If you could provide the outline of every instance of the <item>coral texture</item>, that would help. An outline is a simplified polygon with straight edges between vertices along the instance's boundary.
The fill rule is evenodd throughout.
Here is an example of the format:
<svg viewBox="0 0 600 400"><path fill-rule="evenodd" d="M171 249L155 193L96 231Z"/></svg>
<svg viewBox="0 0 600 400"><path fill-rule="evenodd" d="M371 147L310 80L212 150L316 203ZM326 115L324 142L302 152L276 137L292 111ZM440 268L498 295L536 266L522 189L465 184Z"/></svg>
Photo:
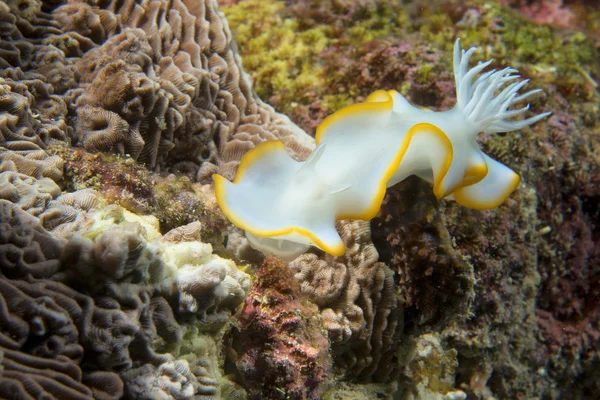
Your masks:
<svg viewBox="0 0 600 400"><path fill-rule="evenodd" d="M85 213L76 232L57 240L46 231L35 217L6 200L0 200L2 223L0 251L2 257L0 287L4 311L2 321L2 384L22 391L24 397L46 392L57 398L118 398L124 394L130 398L140 398L159 389L169 398L191 398L200 394L218 394L220 390L214 376L201 366L207 362L197 357L191 368L186 361L177 359L183 348L184 332L191 330L177 322L178 316L204 330L218 330L244 298L249 287L249 277L230 262L213 255L211 245L199 243L202 224L198 223L170 232L161 242L157 218L134 215L114 205ZM185 306L171 308L177 301ZM171 379L172 387L161 384ZM49 365L56 373L45 372ZM21 386L23 380L32 383Z"/></svg>
<svg viewBox="0 0 600 400"><path fill-rule="evenodd" d="M418 105L441 110L453 103L454 83L443 74L450 61L443 53L458 35L463 43L483 48L481 59L495 58L494 68L516 67L546 93L531 104L531 112L553 111L548 123L524 130L520 135L480 135L482 149L521 173L524 184L508 203L494 211L482 213L462 210L453 203L441 202L442 219L424 204L411 227L398 224L396 218L410 224L412 216L401 209L414 201L412 189L389 194L380 219L371 227L379 256L398 273L397 282L407 293L404 323L409 337L424 329L441 329L435 323L457 315L458 321L443 329L441 346L459 352L455 386L474 397L597 397L600 392L594 376L598 363L598 251L599 102L597 89L600 76L598 7L588 1L532 1L509 1L503 2L441 0L434 2L418 1L400 5L393 18L383 17L390 4L385 1L346 2L338 1L261 2L246 0L225 8L249 73L255 78L257 91L308 131L312 131L326 115L375 89L396 89ZM386 241L402 239L398 246L407 249L406 240L422 251L400 252ZM411 268L435 259L434 265L449 265L452 270ZM428 275L450 285L448 293L429 285ZM472 264L474 283L464 263ZM343 276L335 268L328 276ZM274 66L264 61L276 56ZM302 80L310 70L311 81ZM557 29L555 25L566 25L569 29Z"/></svg>
<svg viewBox="0 0 600 400"><path fill-rule="evenodd" d="M328 332L336 365L344 369L344 373L351 377L366 381L372 380L385 381L394 376L397 366L393 361L403 327L403 315L398 294L394 286L394 273L384 264L378 261L378 253L371 241L369 223L364 221L344 221L336 223L347 248L346 254L338 258L327 255L319 257L314 254L304 254L290 263L290 268L299 282L301 292L308 297L319 306L324 325Z"/></svg>
<svg viewBox="0 0 600 400"><path fill-rule="evenodd" d="M466 312L473 298L474 278L472 268L453 249L450 237L443 223L441 214L438 210L437 201L431 192L429 185L414 176L388 191L378 217L372 220L373 240L382 260L395 272L396 287L402 291L404 299L405 319L407 325L406 330L429 328L440 329L451 319Z"/></svg>
<svg viewBox="0 0 600 400"><path fill-rule="evenodd" d="M318 399L323 392L330 367L327 338L322 330L316 307L309 303L303 303L298 297L298 289L286 264L276 257L267 257L257 273L256 280L247 298L243 309L239 317L239 331L234 334L233 346L238 349L238 359L236 363L246 385L250 399Z"/></svg>
<svg viewBox="0 0 600 400"><path fill-rule="evenodd" d="M600 13L595 2L544 0L329 1L221 0L229 24L212 1L126 0L122 1L8 0L0 3L0 364L0 390L24 398L245 398L244 383L255 397L282 398L298 389L307 397L356 398L599 398L599 292L600 106L598 101ZM269 270L251 292L254 303L243 302L251 284L248 275L223 258L229 253L258 265L262 258L246 248L217 209L210 186L197 184L217 171L231 178L243 153L261 141L282 138L295 157L302 158L313 142L298 128L257 98L252 90L310 133L330 113L379 89L396 89L415 104L442 110L454 103L448 52L457 35L465 45L482 47L481 59L495 58L493 68L515 67L547 94L531 103L531 113L554 111L547 124L504 136L480 135L481 147L522 175L523 184L506 204L490 212L468 211L450 202L433 203L414 182L389 193L379 218L371 225L349 221L338 225L349 251L345 258L331 258L319 253L304 255L289 265L299 282L297 289L283 266ZM269 332L274 336L225 335L228 320L244 303L246 332ZM265 368L256 373L257 348L264 351ZM332 364L322 358L330 343ZM340 380L327 387L334 374Z"/></svg>
<svg viewBox="0 0 600 400"><path fill-rule="evenodd" d="M204 180L218 169L228 175L233 173L242 154L260 142L271 139L282 139L294 154L301 156L312 146L310 138L270 107L260 101L252 91L250 79L244 75L226 22L213 1L191 2L152 1L145 5L129 1L124 3L108 2L99 9L84 2L71 2L56 9L54 15L58 21L65 21L64 31L92 39L94 46L75 63L81 84L69 93L69 106L77 109L77 123L73 138L90 151L109 151L128 155L150 167L165 166L196 172L201 164L197 179Z"/></svg>

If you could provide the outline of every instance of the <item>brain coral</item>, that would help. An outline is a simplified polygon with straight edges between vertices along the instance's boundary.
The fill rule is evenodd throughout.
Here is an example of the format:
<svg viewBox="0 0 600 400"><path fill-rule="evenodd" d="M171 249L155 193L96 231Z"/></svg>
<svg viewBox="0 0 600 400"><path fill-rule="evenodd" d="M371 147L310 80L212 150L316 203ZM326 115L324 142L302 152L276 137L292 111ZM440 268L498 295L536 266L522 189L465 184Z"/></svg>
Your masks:
<svg viewBox="0 0 600 400"><path fill-rule="evenodd" d="M394 274L384 263L378 262L379 255L371 241L369 223L364 221L344 221L336 223L347 248L346 255L335 257L327 254L320 257L309 253L300 256L290 263L290 268L299 282L301 291L319 306L324 326L328 331L336 364L344 368L346 374L350 377L366 381L372 380L384 381L394 374L396 365L392 362L403 327L403 314L400 305L400 299L394 286Z"/></svg>
<svg viewBox="0 0 600 400"><path fill-rule="evenodd" d="M78 111L78 119L74 139L90 150L114 151L129 155L153 168L159 165L197 170L202 165L197 178L201 180L218 169L231 175L243 154L255 145L268 139L281 139L295 155L302 156L312 145L312 140L284 116L276 113L252 92L250 79L244 74L226 21L213 1L183 2L152 1L141 4L131 1L101 3L99 9L86 3L73 1L54 10L57 20L64 21L63 30L91 38L95 46L75 62L81 83L67 95L69 106Z"/></svg>
<svg viewBox="0 0 600 400"><path fill-rule="evenodd" d="M303 157L313 141L255 96L224 18L211 0L9 0L0 2L0 351L0 390L25 398L245 398L243 391L220 374L221 331L250 290L250 278L233 263L212 253L222 251L227 229L224 217L212 214L210 186L193 184L217 171L231 178L241 156L260 141L282 138L295 157ZM290 264L303 294L320 307L314 325L323 325L329 335L335 372L346 374L341 387L352 381L395 380L415 398L463 398L457 387L476 398L598 397L598 257L598 162L597 39L585 40L585 33L530 26L492 1L470 0L456 7L456 0L397 2L382 0L288 2L251 1L257 13L241 12L235 17L260 27L245 34L258 42L261 57L245 57L246 66L258 65L271 89L261 92L310 130L331 111L378 88L396 88L424 106L446 108L453 92L442 50L458 32L465 42L482 46L498 65L517 65L549 93L531 105L537 113L549 103L555 114L547 125L504 137L482 136L482 147L522 171L527 184L498 213L472 213L442 202L450 237L440 219L438 207L411 184L389 193L380 216L370 226L352 221L338 225L350 252L340 259L309 253ZM284 330L268 317L297 302L274 304L269 301L290 295L270 292L257 285L252 297L262 306L246 309L263 320L245 320L248 333L264 328L275 334L272 342L250 343L237 359L249 382L261 382L250 351L263 348L262 356L300 348L289 364L274 356L293 380L305 365L323 388L327 382L309 348L293 342L306 333L291 316ZM104 204L116 202L139 214L153 214L161 221L162 237L155 222ZM463 314L472 300L476 317L444 328L450 318ZM287 46L278 50L269 30L286 32ZM282 5L274 24L263 17L273 4ZM368 398L392 398L393 384ZM597 11L587 16L588 28L597 32ZM273 58L290 53L296 58L273 64ZM150 173L142 164L160 173L175 173L164 178ZM315 340L325 349L321 331ZM473 290L472 267L478 282ZM88 153L113 152L118 156Z"/></svg>
<svg viewBox="0 0 600 400"><path fill-rule="evenodd" d="M180 176L159 179L122 165L109 179L107 158L96 159L95 170L83 162L95 151L111 151L138 160L150 168L178 170L199 179L215 170L233 171L245 150L265 140L281 138L298 157L312 146L312 139L256 97L244 73L225 21L212 2L95 2L6 1L0 4L0 322L0 387L20 398L156 398L218 398L221 391L242 397L244 392L219 374L217 339L201 336L221 331L250 288L249 276L237 268L235 263L212 254L212 246L201 242L201 233L222 240L221 216L211 217L211 195L206 187L181 182ZM176 192L183 185L186 193L177 193L177 206L182 210L167 221L166 228L178 227L161 238L157 218L135 215L105 202L124 197L122 187L134 193L128 204L149 213L160 207L171 208L173 195L136 186L139 181L151 188L158 182ZM63 162L71 144L82 147L67 160L79 158L80 164ZM96 176L102 184L93 187L90 176L71 179L84 171Z"/></svg>
<svg viewBox="0 0 600 400"><path fill-rule="evenodd" d="M52 398L120 398L123 394L135 398L162 388L168 398L191 398L195 395L220 392L216 372L202 367L213 362L203 357L216 357L216 352L194 358L193 366L177 358L188 345L183 344L184 333L189 332L198 340L194 330L220 329L231 313L243 300L249 288L249 277L232 263L211 254L212 246L198 242L202 228L200 222L170 232L161 242L156 218L137 216L115 206L83 213L77 232L56 240L40 224L38 219L7 200L0 200L0 255L2 260L0 272L0 326L3 332L0 344L2 372L0 378L1 387L12 388L24 398L45 393ZM74 206L87 201L64 194L64 206ZM170 306L184 300L198 304L194 309ZM160 386L169 378L174 386L170 388ZM184 397L177 388L187 381ZM198 285L209 280L210 286Z"/></svg>

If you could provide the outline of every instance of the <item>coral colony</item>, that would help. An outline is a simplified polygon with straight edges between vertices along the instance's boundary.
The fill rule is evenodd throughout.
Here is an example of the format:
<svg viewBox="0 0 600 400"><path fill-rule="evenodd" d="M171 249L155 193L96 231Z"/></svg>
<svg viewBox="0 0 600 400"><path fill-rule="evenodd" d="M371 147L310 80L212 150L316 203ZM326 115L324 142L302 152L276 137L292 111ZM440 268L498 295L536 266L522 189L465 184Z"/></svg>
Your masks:
<svg viewBox="0 0 600 400"><path fill-rule="evenodd" d="M469 61L476 49L462 50L458 39L454 47L454 69L457 97L456 107L448 111L433 112L414 107L396 91L376 91L367 98L365 103L348 106L325 119L317 130L316 139L317 147L303 163L292 160L281 141L266 141L245 154L233 183L218 175L214 175L217 198L220 206L231 221L246 232L249 242L256 248L267 254L274 254L289 260L303 253L313 245L333 255L343 255L345 247L335 227L335 222L344 219L372 219L380 208L386 189L414 174L432 184L435 197L454 200L464 206L476 209L491 209L503 203L519 184L520 177L506 166L483 153L476 142L476 135L481 132L496 133L517 130L532 124L549 115L544 113L520 120L512 119L524 114L529 108L508 109L542 89L532 90L523 94L518 93L529 80L516 81L519 76L513 68L483 72L493 61L481 62L469 70Z"/></svg>

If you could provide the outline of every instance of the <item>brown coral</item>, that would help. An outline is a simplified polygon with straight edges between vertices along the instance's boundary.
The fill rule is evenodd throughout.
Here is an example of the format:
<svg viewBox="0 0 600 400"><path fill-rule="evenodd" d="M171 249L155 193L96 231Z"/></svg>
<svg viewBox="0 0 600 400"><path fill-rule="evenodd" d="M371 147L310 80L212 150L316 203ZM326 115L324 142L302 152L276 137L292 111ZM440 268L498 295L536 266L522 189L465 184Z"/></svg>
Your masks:
<svg viewBox="0 0 600 400"><path fill-rule="evenodd" d="M325 256L319 257L313 254L304 254L289 264L301 286L301 291L320 306L323 322L329 334L337 366L345 368L348 376L362 380L386 381L398 371L393 361L398 343L399 336L402 332L402 312L398 295L394 286L394 274L386 265L378 261L379 256L370 239L371 233L368 222L362 221L343 221L336 223L347 249L346 254L340 257Z"/></svg>
<svg viewBox="0 0 600 400"><path fill-rule="evenodd" d="M5 394L10 389L17 398L34 398L45 394L48 398L81 399L103 398L108 399L119 399L123 392L123 384L118 375L111 373L93 373L82 372L79 365L84 355L84 350L79 342L79 332L90 331L85 326L86 321L84 309L77 302L83 295L72 297L75 292L61 285L44 284L40 281L12 281L0 279L0 325L2 329L0 352L2 356L0 363L3 368L0 378L0 386ZM94 309L87 307L88 313Z"/></svg>
<svg viewBox="0 0 600 400"><path fill-rule="evenodd" d="M81 90L69 96L69 103L77 108L83 106L99 107L119 115L130 126L121 140L130 141L142 147L141 151L125 149L132 157L152 167L167 164L186 171L192 169L200 180L208 179L217 166L225 174L232 176L242 155L261 141L280 138L296 156L304 156L312 146L312 140L283 116L276 114L272 108L260 101L252 91L249 79L243 75L226 22L213 1L205 1L195 4L186 1L173 3L160 1L150 3L147 7L131 2L105 4L101 9L93 9L83 2L72 2L56 9L57 18L66 20L65 31L74 31L81 35L90 34L99 45L84 55L77 63L82 80ZM120 151L112 147L118 137L112 133L112 139L98 140L103 146L91 145L90 149Z"/></svg>
<svg viewBox="0 0 600 400"><path fill-rule="evenodd" d="M76 400L89 399L119 399L123 393L123 383L115 373L91 373L82 375L81 370L67 357L59 356L54 359L47 359L30 355L0 346L0 366L2 366L2 373L0 377L0 392L5 393L11 393L12 398L27 399L41 398L54 399L71 399Z"/></svg>
<svg viewBox="0 0 600 400"><path fill-rule="evenodd" d="M13 278L21 278L29 275L39 278L46 278L51 276L59 270L59 257L63 246L42 228L37 219L6 200L0 200L0 218L1 222L0 229L0 261L2 275Z"/></svg>
<svg viewBox="0 0 600 400"><path fill-rule="evenodd" d="M83 147L88 151L112 151L122 155L129 154L134 158L138 157L142 149L144 142L136 129L130 131L130 125L116 113L97 107L86 106L78 108L78 128L76 134L80 137Z"/></svg>
<svg viewBox="0 0 600 400"><path fill-rule="evenodd" d="M47 101L52 101L45 85L40 80L23 83L7 79L0 78L0 170L7 170L19 172L37 178L48 177L56 181L62 179L62 160L58 157L50 156L44 151L45 147L44 140L53 137L65 137L65 133L61 131L57 122L53 128L44 124L34 116L34 112L29 105L33 100L33 96L30 91L37 93L43 98L45 92ZM17 73L16 77L25 78L25 76ZM55 111L47 109L48 114ZM57 129L57 132L52 132L52 129Z"/></svg>

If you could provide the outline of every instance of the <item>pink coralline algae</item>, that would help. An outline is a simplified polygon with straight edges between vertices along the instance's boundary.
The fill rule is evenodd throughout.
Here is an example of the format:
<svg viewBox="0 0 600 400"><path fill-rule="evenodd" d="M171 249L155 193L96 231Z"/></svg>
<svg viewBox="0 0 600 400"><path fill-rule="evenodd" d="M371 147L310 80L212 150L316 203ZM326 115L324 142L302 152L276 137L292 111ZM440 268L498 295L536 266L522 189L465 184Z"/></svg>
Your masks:
<svg viewBox="0 0 600 400"><path fill-rule="evenodd" d="M317 307L312 304L301 301L296 294L299 290L286 263L275 257L268 257L257 272L256 281L247 298L239 319L239 327L233 338L233 346L238 355L237 366L243 377L249 399L319 399L325 388L325 383L331 364L328 352L328 341L321 324Z"/></svg>
<svg viewBox="0 0 600 400"><path fill-rule="evenodd" d="M520 0L501 0L501 3L511 6L516 7L518 11L532 21L539 24L552 25L568 28L573 28L578 25L577 16L570 8L564 6L562 0L540 0L536 1Z"/></svg>

